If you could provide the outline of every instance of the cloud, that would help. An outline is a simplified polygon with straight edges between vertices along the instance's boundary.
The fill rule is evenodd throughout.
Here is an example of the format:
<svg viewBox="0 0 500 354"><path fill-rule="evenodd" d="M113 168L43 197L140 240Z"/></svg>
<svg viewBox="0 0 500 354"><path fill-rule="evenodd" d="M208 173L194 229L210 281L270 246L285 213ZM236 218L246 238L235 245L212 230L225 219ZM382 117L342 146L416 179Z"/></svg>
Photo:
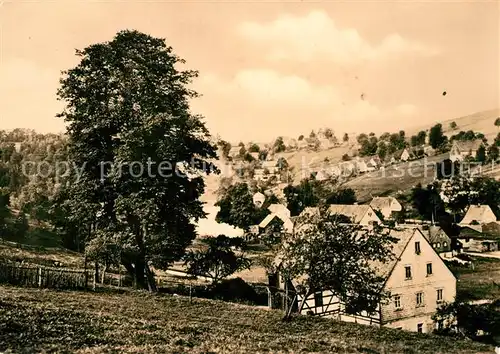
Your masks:
<svg viewBox="0 0 500 354"><path fill-rule="evenodd" d="M341 64L345 64L368 60L388 59L405 53L423 55L437 55L436 49L405 39L396 33L391 34L386 37L377 45L372 45L362 38L356 29L348 28L344 29L338 28L335 22L323 11L313 11L303 17L288 15L282 15L272 22L266 23L246 22L239 24L238 31L243 37L267 48L268 52L268 58L274 61L285 60L296 60L305 62L317 58L327 58Z"/></svg>
<svg viewBox="0 0 500 354"><path fill-rule="evenodd" d="M295 137L321 127L330 127L339 133L347 131L379 131L392 127L395 121L401 122L399 118L408 118L417 114L417 109L413 105L405 103L394 107L381 107L358 96L350 96L331 85L316 85L304 78L294 75L282 75L275 71L264 69L248 69L237 72L233 77L223 78L214 74L201 76L195 89L203 93L202 98L194 101L194 109L206 115L208 128L230 141L245 140L267 141L280 135Z"/></svg>

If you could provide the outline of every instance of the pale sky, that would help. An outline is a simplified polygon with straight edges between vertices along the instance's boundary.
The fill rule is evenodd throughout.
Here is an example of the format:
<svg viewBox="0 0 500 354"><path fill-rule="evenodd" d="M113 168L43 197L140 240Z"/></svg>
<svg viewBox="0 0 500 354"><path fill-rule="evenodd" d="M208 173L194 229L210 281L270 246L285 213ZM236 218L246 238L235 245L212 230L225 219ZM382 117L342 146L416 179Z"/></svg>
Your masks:
<svg viewBox="0 0 500 354"><path fill-rule="evenodd" d="M26 2L13 0L0 4L0 129L32 128L41 132L62 131L65 124L55 116L62 107L56 96L60 72L78 64L73 52L96 42L111 40L118 30L135 29L167 40L177 54L187 61L186 68L201 71L193 87L204 96L192 102L193 111L204 115L211 132L231 141L243 140L266 141L280 135L296 137L321 127L332 127L339 135L345 131L370 132L393 131L500 107L500 37L499 33L500 13L498 1L360 1L341 2L301 1L192 1L178 2L162 1L92 2L67 0Z"/></svg>

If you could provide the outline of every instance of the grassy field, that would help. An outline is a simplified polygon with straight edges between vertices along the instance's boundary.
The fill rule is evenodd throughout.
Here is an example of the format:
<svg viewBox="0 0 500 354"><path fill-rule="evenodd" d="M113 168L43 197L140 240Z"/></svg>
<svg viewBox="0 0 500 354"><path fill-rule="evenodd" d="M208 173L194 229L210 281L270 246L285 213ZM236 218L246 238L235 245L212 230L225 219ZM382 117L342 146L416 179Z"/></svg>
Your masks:
<svg viewBox="0 0 500 354"><path fill-rule="evenodd" d="M282 313L277 311L261 310L241 305L198 299L190 300L181 296L153 295L143 292L127 291L120 293L61 292L0 286L0 351L26 352L121 353L243 353L273 352L372 353L492 353L493 348L478 343L454 340L444 337L377 328L312 317L298 317L287 323L281 321Z"/></svg>
<svg viewBox="0 0 500 354"><path fill-rule="evenodd" d="M474 270L462 267L450 267L457 277L457 292L459 297L466 300L474 300L489 299L494 300L500 298L500 259L480 257L472 257L474 264Z"/></svg>
<svg viewBox="0 0 500 354"><path fill-rule="evenodd" d="M435 164L449 157L449 154L441 154L441 155L404 163L400 163L396 165L390 166L385 169L363 174L345 183L343 187L355 189L358 200L363 202L370 200L372 195L392 195L400 191L407 192L414 186L419 183L423 185L430 183L434 180L435 172Z"/></svg>
<svg viewBox="0 0 500 354"><path fill-rule="evenodd" d="M58 262L65 268L84 268L84 258L82 254L70 251L64 248L35 246L6 241L0 241L0 258L18 262L24 261L23 263L46 266L54 266L54 262Z"/></svg>
<svg viewBox="0 0 500 354"><path fill-rule="evenodd" d="M453 135L461 131L474 130L472 131L484 133L490 144L499 131L500 132L499 128L494 126L494 122L497 117L500 117L500 109L494 109L478 112L465 116L452 118L440 121L436 123L441 123L445 134L449 136ZM424 126L420 126L406 130L406 136L411 136L421 130L427 130L435 124L427 124ZM449 127L451 122L455 122L457 125L457 129L453 130Z"/></svg>

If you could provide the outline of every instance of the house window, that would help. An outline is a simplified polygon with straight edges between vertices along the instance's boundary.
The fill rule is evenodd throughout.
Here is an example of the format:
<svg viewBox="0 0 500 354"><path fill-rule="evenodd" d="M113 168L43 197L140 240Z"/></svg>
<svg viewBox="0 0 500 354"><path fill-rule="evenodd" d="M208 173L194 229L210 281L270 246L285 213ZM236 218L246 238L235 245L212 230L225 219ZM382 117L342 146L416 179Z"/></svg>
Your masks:
<svg viewBox="0 0 500 354"><path fill-rule="evenodd" d="M315 306L316 307L322 307L323 305L323 296L322 292L318 292L314 294Z"/></svg>
<svg viewBox="0 0 500 354"><path fill-rule="evenodd" d="M410 279L412 278L411 267L412 266L405 266L405 277L406 279Z"/></svg>
<svg viewBox="0 0 500 354"><path fill-rule="evenodd" d="M415 252L416 254L420 254L421 252L420 246L420 242L415 242Z"/></svg>
<svg viewBox="0 0 500 354"><path fill-rule="evenodd" d="M398 310L396 309L401 309L401 297L399 295L395 295L394 297L394 301L395 309Z"/></svg>
<svg viewBox="0 0 500 354"><path fill-rule="evenodd" d="M419 333L423 333L423 323L418 323L417 326L417 332Z"/></svg>
<svg viewBox="0 0 500 354"><path fill-rule="evenodd" d="M416 294L416 305L417 307L422 306L423 306L424 300L424 296L423 292L420 292Z"/></svg>
<svg viewBox="0 0 500 354"><path fill-rule="evenodd" d="M443 289L437 289L437 302L442 302L443 300Z"/></svg>
<svg viewBox="0 0 500 354"><path fill-rule="evenodd" d="M433 274L432 267L432 263L427 263L427 268L426 266L427 272L427 274L428 276Z"/></svg>
<svg viewBox="0 0 500 354"><path fill-rule="evenodd" d="M447 241L443 242L443 247L447 247L447 242L445 242Z"/></svg>
<svg viewBox="0 0 500 354"><path fill-rule="evenodd" d="M438 249L439 247L440 249L441 245L438 241L437 246Z"/></svg>

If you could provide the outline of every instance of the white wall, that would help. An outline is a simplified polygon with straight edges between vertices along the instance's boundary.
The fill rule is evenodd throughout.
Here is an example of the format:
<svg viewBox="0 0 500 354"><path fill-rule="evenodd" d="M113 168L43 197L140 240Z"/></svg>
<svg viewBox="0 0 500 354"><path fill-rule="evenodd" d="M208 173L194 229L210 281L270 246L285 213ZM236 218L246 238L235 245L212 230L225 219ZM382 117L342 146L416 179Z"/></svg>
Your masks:
<svg viewBox="0 0 500 354"><path fill-rule="evenodd" d="M437 289L443 289L443 302L453 302L456 295L456 279L439 256L432 248L420 232L416 231L414 235L410 240L400 259L394 268L386 284L386 288L391 294L400 296L402 309L396 310L393 299L387 304L382 306L382 319L383 323L391 323L396 320L399 323L407 322L410 328L417 322L411 317L416 317L421 318L432 315L440 305L437 302ZM418 292L424 292L424 301L423 305L417 307L416 296ZM412 273L412 278L409 280L405 279L405 265L411 265ZM420 242L421 253L418 256L415 252L415 242ZM427 263L432 263L433 274L428 276L427 273Z"/></svg>

